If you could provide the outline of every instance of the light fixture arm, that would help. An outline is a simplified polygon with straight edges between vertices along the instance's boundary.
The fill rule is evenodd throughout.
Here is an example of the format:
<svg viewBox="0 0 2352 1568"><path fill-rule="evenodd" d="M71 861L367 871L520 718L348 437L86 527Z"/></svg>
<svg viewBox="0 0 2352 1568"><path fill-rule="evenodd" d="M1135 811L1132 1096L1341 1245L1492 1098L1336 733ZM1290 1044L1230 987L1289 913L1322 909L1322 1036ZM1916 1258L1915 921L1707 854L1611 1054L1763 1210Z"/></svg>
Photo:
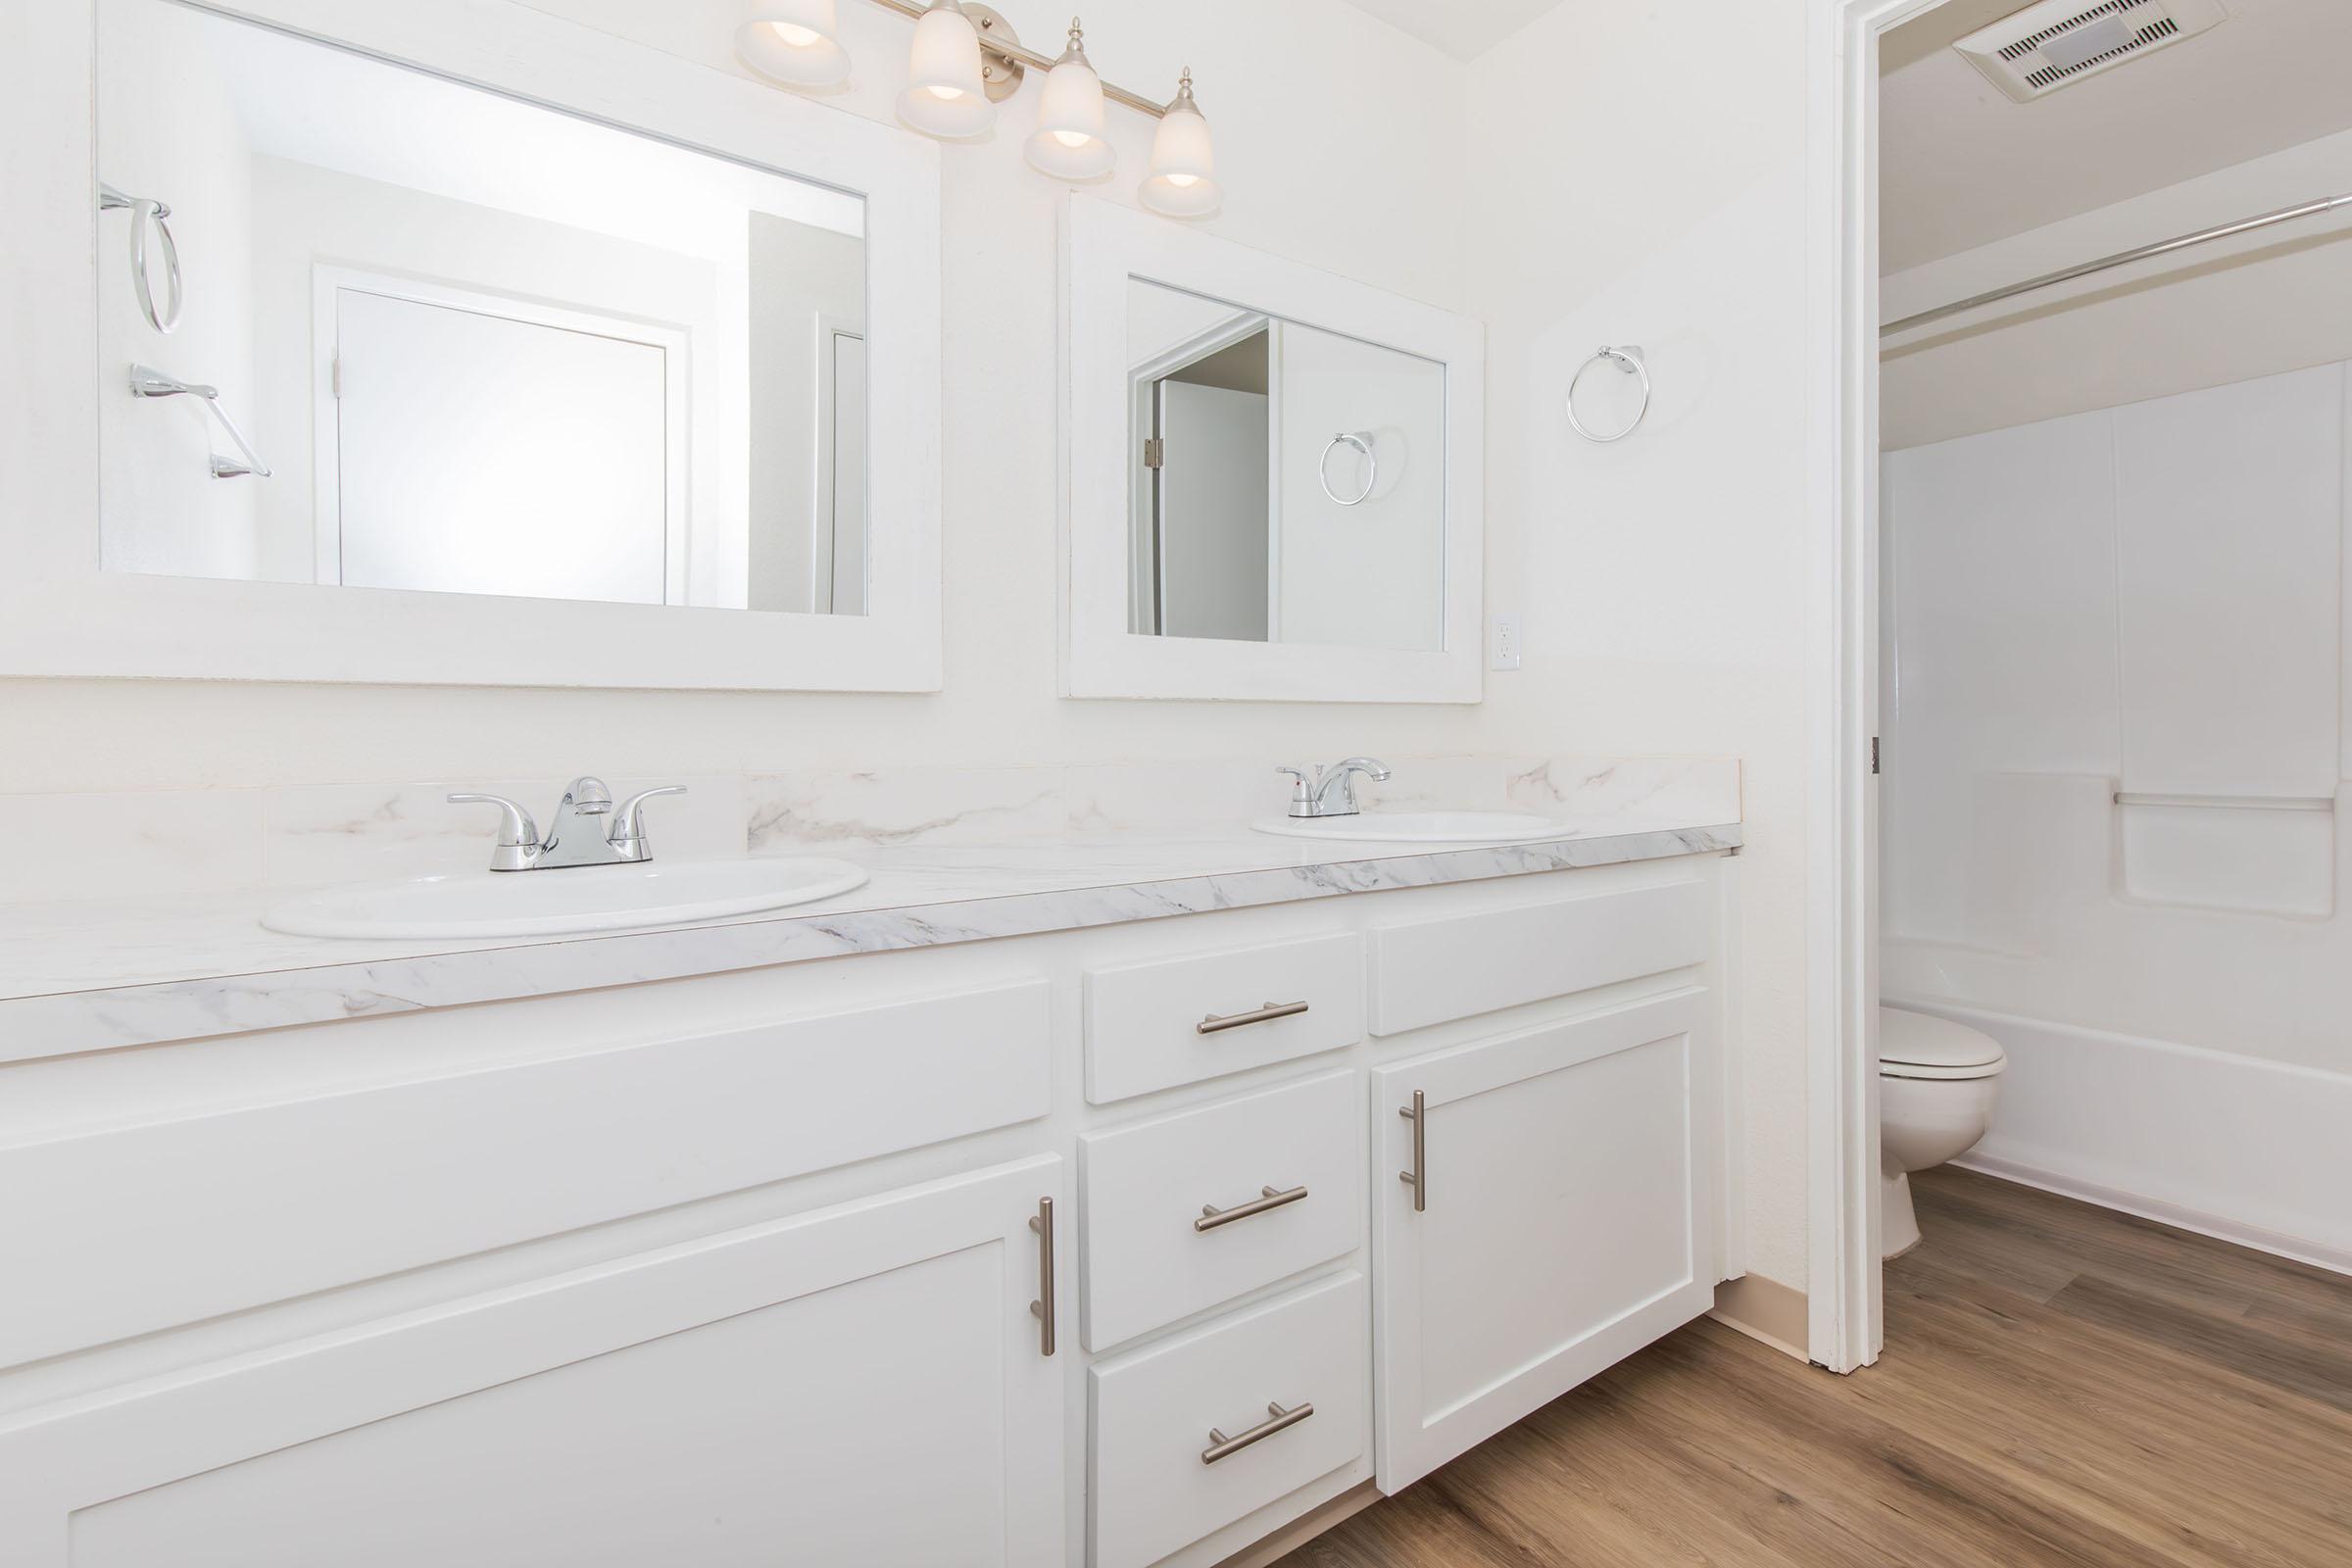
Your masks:
<svg viewBox="0 0 2352 1568"><path fill-rule="evenodd" d="M1021 70L1032 68L1050 72L1056 59L1028 48L993 24L993 18L975 15L983 57L993 56L1014 68L1013 78L1016 83ZM1102 83L1104 96L1156 119L1166 113L1166 105L1106 82ZM912 19L919 19L929 7L921 0L871 0L875 4Z"/></svg>

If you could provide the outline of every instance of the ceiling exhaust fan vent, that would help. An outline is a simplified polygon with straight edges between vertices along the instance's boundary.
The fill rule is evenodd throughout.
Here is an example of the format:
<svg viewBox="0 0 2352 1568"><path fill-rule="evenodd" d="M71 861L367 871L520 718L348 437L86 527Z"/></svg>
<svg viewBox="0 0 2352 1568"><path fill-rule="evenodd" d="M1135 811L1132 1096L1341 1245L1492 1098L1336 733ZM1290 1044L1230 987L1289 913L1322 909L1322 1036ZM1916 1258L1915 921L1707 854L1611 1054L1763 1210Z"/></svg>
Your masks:
<svg viewBox="0 0 2352 1568"><path fill-rule="evenodd" d="M1959 40L1953 47L2014 101L2026 102L2209 29L2227 17L2220 0L2044 0Z"/></svg>

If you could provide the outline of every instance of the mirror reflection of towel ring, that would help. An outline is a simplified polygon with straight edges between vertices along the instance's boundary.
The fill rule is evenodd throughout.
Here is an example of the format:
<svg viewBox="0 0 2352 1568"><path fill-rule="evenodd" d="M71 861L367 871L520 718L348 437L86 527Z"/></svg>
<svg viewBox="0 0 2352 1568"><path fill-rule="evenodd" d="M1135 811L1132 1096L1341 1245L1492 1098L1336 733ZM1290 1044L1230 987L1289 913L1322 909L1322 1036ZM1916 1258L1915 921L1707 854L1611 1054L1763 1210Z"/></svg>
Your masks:
<svg viewBox="0 0 2352 1568"><path fill-rule="evenodd" d="M132 214L129 237L130 275L142 314L159 333L170 334L178 323L183 300L181 270L175 242L168 223L170 205L151 198L133 198L102 182L99 188L99 210L128 209ZM160 315L154 302L147 258L147 233L151 224L160 240L167 275L167 308Z"/></svg>
<svg viewBox="0 0 2352 1568"><path fill-rule="evenodd" d="M1605 444L1622 439L1640 425L1648 408L1651 396L1651 381L1638 346L1615 347L1603 345L1578 368L1569 385L1566 400L1566 418L1574 431L1592 443ZM1632 419L1621 429L1613 433L1598 433L1587 427L1578 417L1574 402L1577 386L1588 369L1603 362L1614 364L1621 372L1639 376L1641 391L1640 403Z"/></svg>
<svg viewBox="0 0 2352 1568"><path fill-rule="evenodd" d="M1325 448L1318 466L1318 479L1324 494L1336 504L1345 507L1360 505L1372 495L1377 481L1377 461L1372 448L1370 432L1342 432L1335 435ZM1367 470L1361 492L1353 498L1345 498L1334 491L1328 475L1328 461L1333 451L1344 443L1353 447L1364 457Z"/></svg>

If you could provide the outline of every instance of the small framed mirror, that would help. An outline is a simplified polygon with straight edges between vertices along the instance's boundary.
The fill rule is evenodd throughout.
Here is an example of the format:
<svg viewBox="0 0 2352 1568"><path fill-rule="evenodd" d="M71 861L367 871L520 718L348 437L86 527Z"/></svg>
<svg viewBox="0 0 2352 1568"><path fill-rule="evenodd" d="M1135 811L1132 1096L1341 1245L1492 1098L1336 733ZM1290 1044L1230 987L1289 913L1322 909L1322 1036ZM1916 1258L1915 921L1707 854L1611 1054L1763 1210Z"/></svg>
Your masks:
<svg viewBox="0 0 2352 1568"><path fill-rule="evenodd" d="M78 672L581 684L920 689L937 686L937 150L919 138L518 6L449 0L368 8L327 0L59 0L89 27L78 57L45 62L63 131L57 161L86 160L97 199L72 227L95 234L95 265L73 294L95 301L78 363L53 371L91 390L95 442L80 472L55 450L39 461L70 517L39 542L84 625L134 623ZM175 636L178 668L112 669L143 641L140 625Z"/></svg>
<svg viewBox="0 0 2352 1568"><path fill-rule="evenodd" d="M1475 321L1096 202L1073 201L1068 218L1070 473L1067 690L1074 696L1256 697L1352 701L1476 702L1478 698L1482 332Z"/></svg>

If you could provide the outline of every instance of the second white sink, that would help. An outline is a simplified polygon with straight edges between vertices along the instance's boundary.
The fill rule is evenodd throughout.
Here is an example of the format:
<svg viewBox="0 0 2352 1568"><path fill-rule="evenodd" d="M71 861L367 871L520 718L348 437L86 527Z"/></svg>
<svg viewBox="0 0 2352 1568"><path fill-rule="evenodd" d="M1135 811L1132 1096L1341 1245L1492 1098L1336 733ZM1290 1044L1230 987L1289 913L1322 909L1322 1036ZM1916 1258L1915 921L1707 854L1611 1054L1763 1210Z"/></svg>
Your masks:
<svg viewBox="0 0 2352 1568"><path fill-rule="evenodd" d="M338 887L297 897L267 910L260 921L268 929L289 935L353 939L477 940L597 932L714 920L806 903L853 890L869 880L865 869L835 858L796 858L662 862L514 872L474 872Z"/></svg>
<svg viewBox="0 0 2352 1568"><path fill-rule="evenodd" d="M1276 817L1250 824L1261 833L1308 839L1370 842L1461 843L1514 843L1565 838L1575 834L1570 824L1531 813L1504 811L1368 811L1350 815L1316 818Z"/></svg>

